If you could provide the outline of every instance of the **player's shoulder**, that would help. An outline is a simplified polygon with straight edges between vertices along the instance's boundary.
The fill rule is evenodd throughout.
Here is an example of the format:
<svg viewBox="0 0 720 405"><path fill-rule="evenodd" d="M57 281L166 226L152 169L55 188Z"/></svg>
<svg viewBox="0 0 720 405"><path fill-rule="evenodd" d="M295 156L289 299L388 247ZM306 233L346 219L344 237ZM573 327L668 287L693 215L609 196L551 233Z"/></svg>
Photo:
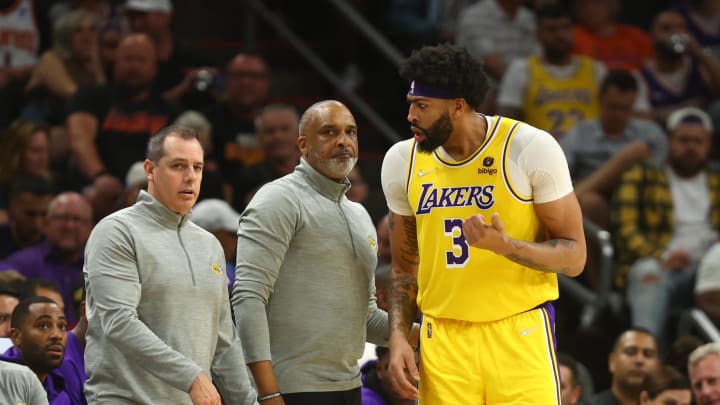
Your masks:
<svg viewBox="0 0 720 405"><path fill-rule="evenodd" d="M526 146L532 143L540 142L541 143L557 143L557 141L551 134L546 131L536 127L523 121L515 120L511 118L496 116L495 119L501 119L504 121L508 121L511 123L511 127L514 132L514 135L512 139L512 146Z"/></svg>
<svg viewBox="0 0 720 405"><path fill-rule="evenodd" d="M499 120L498 124L501 128L504 124L511 131L513 131L517 134L523 134L523 136L531 135L546 136L551 136L548 132L532 125L526 122L505 116L497 115L488 117L488 124L495 127L495 123Z"/></svg>
<svg viewBox="0 0 720 405"><path fill-rule="evenodd" d="M393 160L398 159L403 160L407 160L410 152L414 145L414 139L410 138L405 140L399 141L392 145L387 151L383 159L385 161Z"/></svg>

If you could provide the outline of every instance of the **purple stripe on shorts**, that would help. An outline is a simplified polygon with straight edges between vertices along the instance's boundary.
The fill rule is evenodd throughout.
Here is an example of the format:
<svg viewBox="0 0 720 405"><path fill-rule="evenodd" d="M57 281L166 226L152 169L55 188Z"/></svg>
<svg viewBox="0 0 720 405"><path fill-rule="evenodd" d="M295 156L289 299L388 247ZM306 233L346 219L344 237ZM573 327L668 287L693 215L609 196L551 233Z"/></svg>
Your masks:
<svg viewBox="0 0 720 405"><path fill-rule="evenodd" d="M539 306L544 309L545 309L547 314L549 318L549 322L551 327L551 331L553 340L553 346L556 350L557 346L557 340L555 331L555 327L556 315L554 307L550 301L549 301Z"/></svg>
<svg viewBox="0 0 720 405"><path fill-rule="evenodd" d="M550 325L550 329L546 335L549 359L552 365L553 379L555 381L556 403L560 405L561 401L560 395L561 389L561 384L559 380L560 375L556 359L556 355L557 341L555 333L555 311L553 305L548 301L538 307L543 315L543 317L547 317L546 322Z"/></svg>

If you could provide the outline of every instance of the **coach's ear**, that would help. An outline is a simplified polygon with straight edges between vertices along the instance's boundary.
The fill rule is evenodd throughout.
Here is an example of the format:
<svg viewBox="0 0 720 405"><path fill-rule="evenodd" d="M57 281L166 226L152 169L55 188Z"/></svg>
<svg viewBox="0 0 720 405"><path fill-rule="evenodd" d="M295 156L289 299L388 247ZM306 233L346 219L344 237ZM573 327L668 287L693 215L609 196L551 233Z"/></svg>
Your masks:
<svg viewBox="0 0 720 405"><path fill-rule="evenodd" d="M149 159L145 159L143 163L143 167L148 184L153 183L154 183L154 170L157 166L155 162Z"/></svg>
<svg viewBox="0 0 720 405"><path fill-rule="evenodd" d="M307 159L307 138L306 136L300 135L297 139L297 144L298 148L300 151L302 156Z"/></svg>

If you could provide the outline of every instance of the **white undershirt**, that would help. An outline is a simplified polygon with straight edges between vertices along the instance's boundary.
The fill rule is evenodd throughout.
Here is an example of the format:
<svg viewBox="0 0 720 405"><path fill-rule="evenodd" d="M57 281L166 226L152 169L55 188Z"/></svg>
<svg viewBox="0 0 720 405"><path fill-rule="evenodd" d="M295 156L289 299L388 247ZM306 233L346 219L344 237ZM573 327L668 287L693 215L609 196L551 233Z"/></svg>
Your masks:
<svg viewBox="0 0 720 405"><path fill-rule="evenodd" d="M691 178L684 178L677 176L673 170L668 167L665 169L671 189L673 203L674 229L667 251L685 250L690 256L692 261L697 263L704 254L711 243L717 238L717 234L710 226L709 220L710 206L710 199L706 171Z"/></svg>
<svg viewBox="0 0 720 405"><path fill-rule="evenodd" d="M518 129L509 148L508 175L520 194L533 197L534 203L544 203L560 199L572 191L572 184L565 155L557 142L549 133L523 123ZM412 216L414 212L410 205L405 187L408 160L413 141L409 139L394 144L384 156L381 175L383 189L390 210L398 215ZM440 146L439 152L445 160L454 161ZM487 128L491 128L496 116L487 116Z"/></svg>

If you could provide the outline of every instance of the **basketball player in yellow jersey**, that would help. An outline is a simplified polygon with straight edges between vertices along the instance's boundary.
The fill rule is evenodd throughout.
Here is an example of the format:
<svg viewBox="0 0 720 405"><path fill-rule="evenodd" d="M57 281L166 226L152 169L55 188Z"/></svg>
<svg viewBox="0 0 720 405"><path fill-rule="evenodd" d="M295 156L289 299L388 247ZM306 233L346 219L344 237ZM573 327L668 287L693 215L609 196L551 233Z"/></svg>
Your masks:
<svg viewBox="0 0 720 405"><path fill-rule="evenodd" d="M599 111L597 98L600 81L607 71L602 63L585 56L573 55L571 51L573 44L573 20L570 10L563 5L554 3L538 7L535 11L535 19L537 27L537 39L542 49L541 55L535 55L515 60L509 65L503 77L498 93L497 103L499 114L520 120L552 134L556 139L560 139L580 121L597 118Z"/></svg>
<svg viewBox="0 0 720 405"><path fill-rule="evenodd" d="M569 172L561 149L552 136L525 123L498 116L484 116L473 109L484 99L488 81L481 65L462 47L446 44L418 49L402 65L399 74L410 82L408 119L414 137L391 146L383 161L382 182L389 208L393 280L390 315L390 380L401 393L424 404L476 405L481 404L560 404L560 380L555 356L554 311L550 302L558 297L557 272L575 277L582 272L586 256L581 212L572 188ZM423 313L419 372L407 337L417 308Z"/></svg>
<svg viewBox="0 0 720 405"><path fill-rule="evenodd" d="M527 91L523 107L524 115L523 119L535 126L545 129L559 139L582 120L597 118L599 109L597 100L598 94L598 79L594 71L596 62L590 58L582 56L576 56L575 61L572 65L576 68L569 77L558 78L544 64L539 56L535 55L527 59L529 74Z"/></svg>

